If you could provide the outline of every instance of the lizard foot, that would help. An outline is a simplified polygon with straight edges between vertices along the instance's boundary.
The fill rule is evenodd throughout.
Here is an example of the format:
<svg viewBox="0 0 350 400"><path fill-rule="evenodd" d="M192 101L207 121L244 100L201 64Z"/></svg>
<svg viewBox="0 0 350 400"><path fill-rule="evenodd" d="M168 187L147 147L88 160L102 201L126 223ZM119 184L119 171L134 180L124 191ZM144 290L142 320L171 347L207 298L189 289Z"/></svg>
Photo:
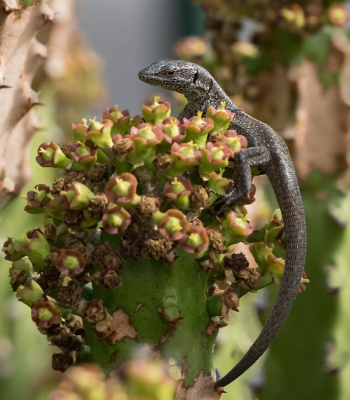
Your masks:
<svg viewBox="0 0 350 400"><path fill-rule="evenodd" d="M223 195L217 200L213 203L214 210L217 216L220 217L225 217L241 199L241 197L234 188L233 190Z"/></svg>
<svg viewBox="0 0 350 400"><path fill-rule="evenodd" d="M225 196L233 190L234 183L232 179L228 179L229 183L227 189L227 193L219 193L215 191L214 190L209 188L210 191L215 194L221 197Z"/></svg>

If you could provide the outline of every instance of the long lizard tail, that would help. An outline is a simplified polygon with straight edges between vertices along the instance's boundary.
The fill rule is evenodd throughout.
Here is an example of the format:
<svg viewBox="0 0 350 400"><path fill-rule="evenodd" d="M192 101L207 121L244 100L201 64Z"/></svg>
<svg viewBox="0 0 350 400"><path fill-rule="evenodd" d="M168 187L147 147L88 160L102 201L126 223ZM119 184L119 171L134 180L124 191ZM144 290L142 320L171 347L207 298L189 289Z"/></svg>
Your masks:
<svg viewBox="0 0 350 400"><path fill-rule="evenodd" d="M248 351L232 370L216 382L216 387L224 387L236 379L258 360L271 344L278 333L289 313L298 292L301 278L304 268L306 253L306 230L305 219L302 201L298 184L294 169L291 160L290 163L273 167L266 170L266 173L269 177L277 198L282 214L284 222L286 241L286 260L285 269L278 296L273 309L267 321L260 334Z"/></svg>

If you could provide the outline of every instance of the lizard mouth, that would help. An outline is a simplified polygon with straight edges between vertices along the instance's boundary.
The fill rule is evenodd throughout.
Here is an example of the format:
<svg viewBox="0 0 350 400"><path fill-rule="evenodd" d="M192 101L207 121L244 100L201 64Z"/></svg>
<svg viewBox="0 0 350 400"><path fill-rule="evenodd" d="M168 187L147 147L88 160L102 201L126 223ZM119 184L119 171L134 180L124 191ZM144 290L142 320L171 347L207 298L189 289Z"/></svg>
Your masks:
<svg viewBox="0 0 350 400"><path fill-rule="evenodd" d="M151 84L153 83L151 82L155 82L159 81L159 77L157 77L153 75L153 71L150 71L149 68L148 68L141 70L138 75L139 79L144 82Z"/></svg>

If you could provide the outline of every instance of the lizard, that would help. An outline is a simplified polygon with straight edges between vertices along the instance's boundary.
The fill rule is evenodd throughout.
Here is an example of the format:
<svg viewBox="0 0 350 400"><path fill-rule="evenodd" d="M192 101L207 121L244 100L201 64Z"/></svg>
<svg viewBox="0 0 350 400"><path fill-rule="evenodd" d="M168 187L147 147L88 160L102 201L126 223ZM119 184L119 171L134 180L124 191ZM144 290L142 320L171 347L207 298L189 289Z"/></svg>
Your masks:
<svg viewBox="0 0 350 400"><path fill-rule="evenodd" d="M218 216L224 216L235 206L247 196L251 186L251 167L257 167L268 176L280 207L284 224L286 243L286 259L285 268L278 295L273 309L260 334L244 356L224 377L217 375L216 387L224 387L236 379L258 360L274 340L287 317L297 295L304 269L306 254L306 226L303 205L295 170L286 144L280 135L268 125L250 116L235 105L207 70L197 64L180 60L155 62L139 72L139 79L149 84L183 94L189 102L179 116L179 119L192 117L200 110L204 116L208 108L213 105L215 109L220 108L221 102L226 102L225 108L234 113L230 123L229 129L236 130L239 135L244 135L248 142L248 147L237 154L233 159L234 165L233 180L235 185L229 185L227 192L213 204Z"/></svg>

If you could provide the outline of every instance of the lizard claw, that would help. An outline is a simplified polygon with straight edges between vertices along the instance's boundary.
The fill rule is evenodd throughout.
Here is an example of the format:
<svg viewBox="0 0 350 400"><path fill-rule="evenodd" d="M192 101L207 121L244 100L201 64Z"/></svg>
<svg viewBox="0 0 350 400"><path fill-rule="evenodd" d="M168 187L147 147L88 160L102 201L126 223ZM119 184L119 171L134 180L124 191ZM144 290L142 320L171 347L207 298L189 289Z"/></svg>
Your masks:
<svg viewBox="0 0 350 400"><path fill-rule="evenodd" d="M241 199L238 199L237 193L234 188L232 191L227 193L223 195L217 200L213 203L214 211L215 209L215 214L219 217L225 217L237 204L240 200Z"/></svg>
<svg viewBox="0 0 350 400"><path fill-rule="evenodd" d="M209 188L210 191L215 194L221 197L223 197L227 195L228 193L232 192L234 184L233 180L232 179L228 179L229 183L229 185L228 185L226 193L219 193L215 191L214 190Z"/></svg>

